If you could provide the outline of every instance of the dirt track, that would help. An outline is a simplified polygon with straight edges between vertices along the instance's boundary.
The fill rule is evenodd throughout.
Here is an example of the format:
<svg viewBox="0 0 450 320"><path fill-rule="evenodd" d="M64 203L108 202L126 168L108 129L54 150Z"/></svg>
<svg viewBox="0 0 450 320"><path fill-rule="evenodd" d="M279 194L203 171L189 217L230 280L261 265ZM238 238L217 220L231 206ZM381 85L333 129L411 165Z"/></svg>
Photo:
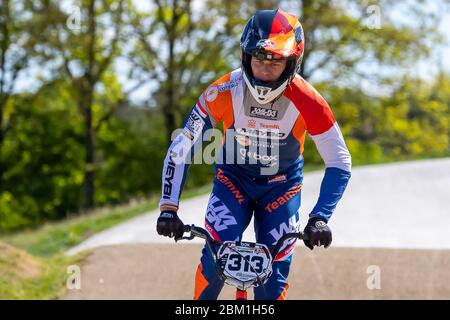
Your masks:
<svg viewBox="0 0 450 320"><path fill-rule="evenodd" d="M297 247L290 275L290 287L287 298L291 300L298 299L450 299L450 250L365 249L355 248L343 248L315 249L313 253L303 247ZM73 290L68 292L66 299L191 299L193 294L193 280L201 249L201 245L185 244L172 245L168 244L139 244L104 247L94 250L85 261L81 270L81 290ZM381 289L367 289L368 269L371 265L379 266L381 271ZM234 290L226 286L219 299L233 299Z"/></svg>

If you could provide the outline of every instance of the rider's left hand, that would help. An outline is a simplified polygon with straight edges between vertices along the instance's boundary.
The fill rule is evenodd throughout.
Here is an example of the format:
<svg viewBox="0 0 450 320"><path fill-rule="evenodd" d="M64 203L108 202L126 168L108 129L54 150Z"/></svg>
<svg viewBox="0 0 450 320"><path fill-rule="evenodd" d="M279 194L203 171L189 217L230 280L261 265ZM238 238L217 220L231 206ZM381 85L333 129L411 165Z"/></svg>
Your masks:
<svg viewBox="0 0 450 320"><path fill-rule="evenodd" d="M331 230L325 222L325 221L319 218L310 218L303 232L308 236L308 240L303 240L306 246L312 250L314 246L319 246L323 245L325 248L329 247L332 241L332 234Z"/></svg>

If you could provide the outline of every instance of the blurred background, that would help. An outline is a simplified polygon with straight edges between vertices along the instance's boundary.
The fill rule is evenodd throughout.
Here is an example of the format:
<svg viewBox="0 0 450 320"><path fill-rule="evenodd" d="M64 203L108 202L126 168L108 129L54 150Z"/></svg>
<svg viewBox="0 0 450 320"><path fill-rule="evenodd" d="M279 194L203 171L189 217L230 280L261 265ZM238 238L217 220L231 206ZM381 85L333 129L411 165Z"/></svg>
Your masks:
<svg viewBox="0 0 450 320"><path fill-rule="evenodd" d="M239 39L245 22L258 9L273 9L277 7L301 17L306 39L305 52L300 74L317 88L330 104L339 123L352 156L354 166L450 156L450 4L445 0L370 1L366 0L304 0L290 1L260 0L238 1L203 0L82 0L74 1L38 0L0 0L0 298L58 298L65 280L67 270L54 267L74 262L61 253L91 235L156 207L160 191L162 166L172 131L178 128L202 91L219 76L239 66ZM213 167L208 165L192 165L185 189L185 198L206 192L213 176ZM307 140L304 153L306 171L322 168L322 161L311 140Z"/></svg>

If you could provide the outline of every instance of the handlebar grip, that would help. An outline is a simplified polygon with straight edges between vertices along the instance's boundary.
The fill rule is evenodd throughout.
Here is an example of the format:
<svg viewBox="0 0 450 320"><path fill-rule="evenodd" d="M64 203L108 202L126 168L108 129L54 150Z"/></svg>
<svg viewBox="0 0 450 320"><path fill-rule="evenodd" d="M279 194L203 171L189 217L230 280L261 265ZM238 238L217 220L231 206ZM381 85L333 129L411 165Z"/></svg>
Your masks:
<svg viewBox="0 0 450 320"><path fill-rule="evenodd" d="M184 225L183 228L183 232L190 232L191 230L191 226L189 225Z"/></svg>

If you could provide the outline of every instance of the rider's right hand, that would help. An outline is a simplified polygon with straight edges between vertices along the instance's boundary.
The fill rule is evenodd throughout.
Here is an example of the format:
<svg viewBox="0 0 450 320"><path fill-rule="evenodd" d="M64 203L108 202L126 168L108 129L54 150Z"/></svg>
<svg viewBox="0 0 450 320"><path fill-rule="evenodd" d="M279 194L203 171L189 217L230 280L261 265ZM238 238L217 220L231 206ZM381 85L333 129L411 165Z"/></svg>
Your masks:
<svg viewBox="0 0 450 320"><path fill-rule="evenodd" d="M182 237L184 232L184 224L178 216L176 212L170 211L162 211L157 221L157 230L158 234L165 236L171 237L171 238L175 236L175 239Z"/></svg>

